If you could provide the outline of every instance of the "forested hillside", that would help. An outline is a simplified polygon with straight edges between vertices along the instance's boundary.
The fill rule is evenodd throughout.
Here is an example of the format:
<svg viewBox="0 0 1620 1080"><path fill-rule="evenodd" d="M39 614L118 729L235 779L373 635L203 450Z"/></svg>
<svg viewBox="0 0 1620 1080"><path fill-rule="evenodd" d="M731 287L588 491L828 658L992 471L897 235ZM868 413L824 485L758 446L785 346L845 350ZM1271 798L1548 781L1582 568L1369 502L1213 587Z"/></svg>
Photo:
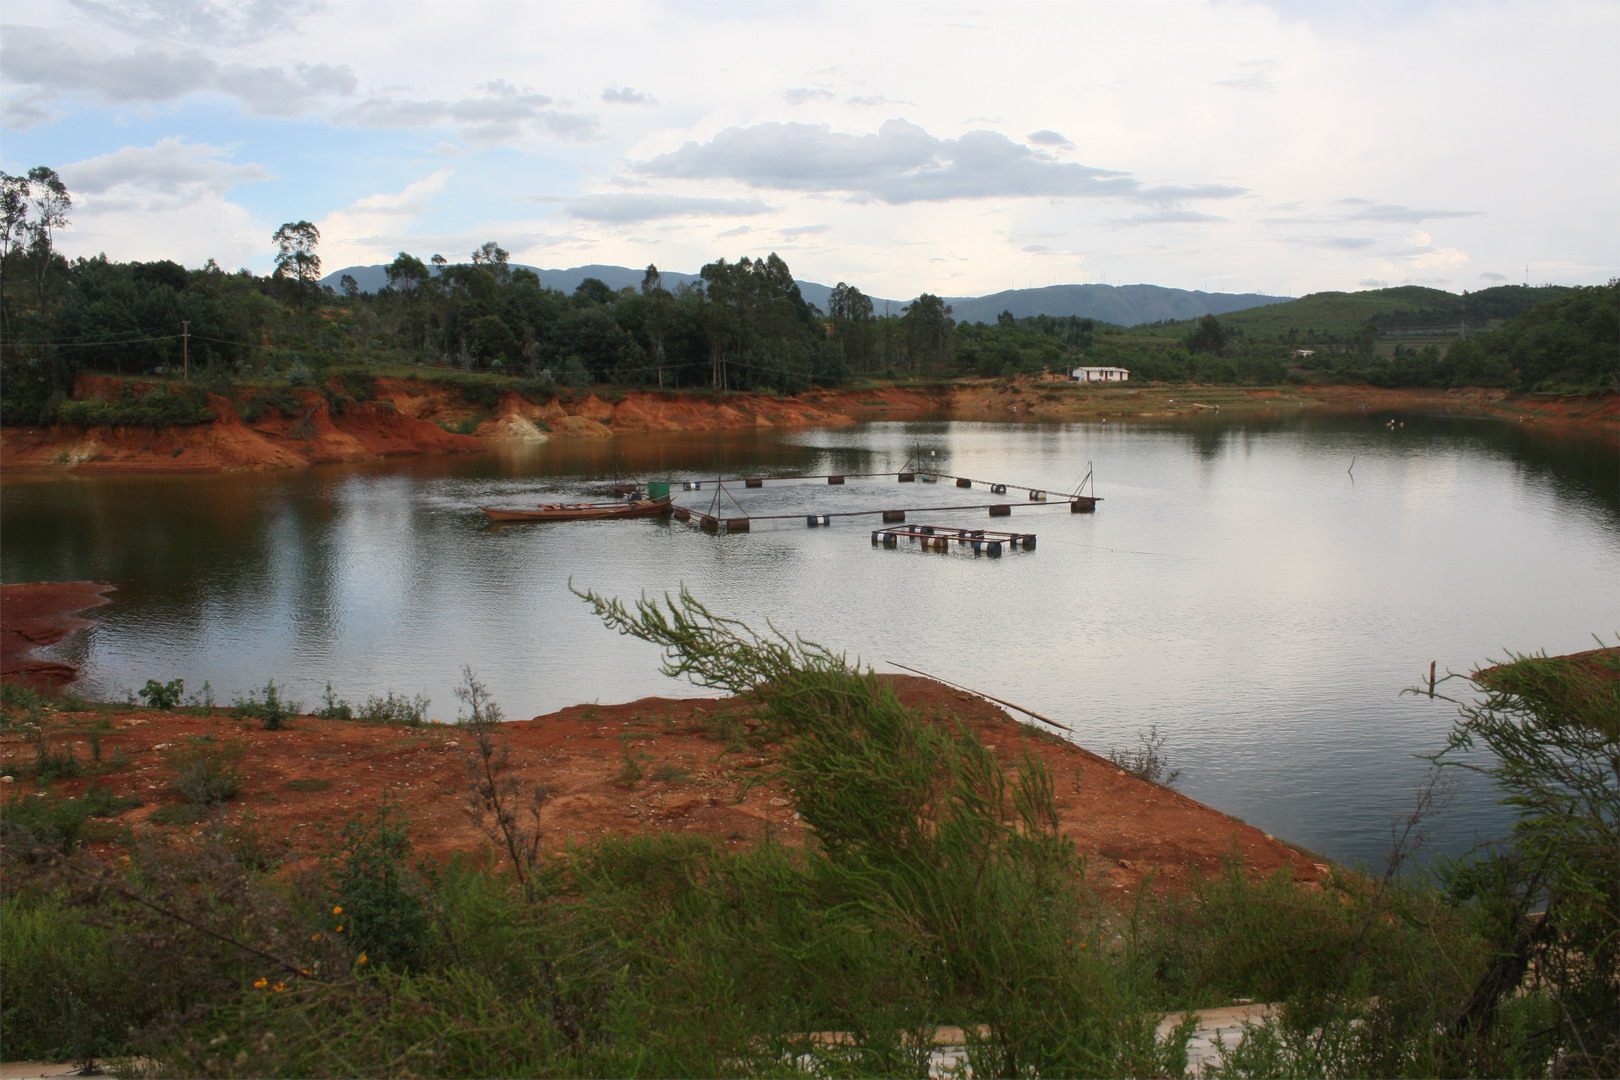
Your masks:
<svg viewBox="0 0 1620 1080"><path fill-rule="evenodd" d="M1441 337L1480 331L1570 290L1567 286L1501 286L1459 295L1421 286L1405 286L1355 292L1322 292L1268 306L1235 311L1221 319L1223 324L1250 339L1298 345L1354 344L1369 326L1392 336L1409 336L1425 332ZM1177 338L1193 331L1196 317L1151 328L1153 333Z"/></svg>
<svg viewBox="0 0 1620 1080"><path fill-rule="evenodd" d="M0 356L4 423L203 423L210 417L204 389L238 398L256 388L322 383L333 369L425 366L521 377L526 393L609 384L675 390L794 392L869 378L928 378L1059 373L1085 363L1130 368L1133 380L1235 384L1330 381L1443 387L1465 385L1583 392L1616 388L1616 285L1581 289L1504 287L1458 297L1427 288L1327 294L1183 324L1126 329L1096 319L1001 312L991 322L961 322L947 299L925 293L885 315L856 287L840 282L819 306L809 302L779 255L713 261L694 278L674 283L648 265L636 284L618 288L588 276L569 292L548 288L492 240L460 262L401 253L384 269L385 286L371 294L343 275L338 290L322 286L318 228L307 221L287 223L275 232L276 270L268 276L158 262L65 259L55 250L54 236L69 225L71 199L54 172L40 167L23 176L0 175ZM72 401L76 378L86 372L167 380L164 389L112 404Z"/></svg>
<svg viewBox="0 0 1620 1080"><path fill-rule="evenodd" d="M1284 302L1289 298L1257 294L1211 293L1147 285L1068 284L1037 288L1012 289L977 297L946 297L958 322L993 322L1004 310L1017 317L1042 316L1087 318L1124 325L1196 318L1206 314L1220 315L1260 305ZM575 291L586 279L595 278L616 291L640 286L644 272L620 266L594 264L563 269L548 269L512 264L512 271L527 270L538 274L544 287L567 293ZM360 293L378 293L389 286L387 265L350 266L327 274L320 283L336 292L343 290L345 277L352 278ZM833 287L796 278L803 299L825 311L829 310ZM702 284L700 275L663 270L661 276L664 287L676 292L681 286ZM876 314L898 314L908 301L871 297Z"/></svg>

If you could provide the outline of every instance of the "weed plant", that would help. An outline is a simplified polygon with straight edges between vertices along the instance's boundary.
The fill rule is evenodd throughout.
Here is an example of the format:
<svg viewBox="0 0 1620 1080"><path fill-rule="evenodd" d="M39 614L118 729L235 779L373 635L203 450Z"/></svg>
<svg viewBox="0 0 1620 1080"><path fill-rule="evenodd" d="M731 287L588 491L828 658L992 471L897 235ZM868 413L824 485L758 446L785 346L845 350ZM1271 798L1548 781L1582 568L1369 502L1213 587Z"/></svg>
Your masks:
<svg viewBox="0 0 1620 1080"><path fill-rule="evenodd" d="M175 771L174 788L192 805L202 807L214 806L236 797L242 788L240 766L244 753L241 744L214 745L199 743L182 749L171 755L171 763Z"/></svg>
<svg viewBox="0 0 1620 1080"><path fill-rule="evenodd" d="M410 697L388 690L383 696L371 695L358 709L347 700L336 697L331 685L327 684L323 697L323 705L311 714L322 719L408 726L419 726L426 722L430 698L420 695Z"/></svg>
<svg viewBox="0 0 1620 1080"><path fill-rule="evenodd" d="M264 730L276 731L284 729L288 720L300 714L302 707L300 703L283 700L274 682L269 680L262 692L262 696L251 691L246 698L238 698L233 704L233 715L239 718L259 720Z"/></svg>
<svg viewBox="0 0 1620 1080"><path fill-rule="evenodd" d="M1111 749L1108 758L1123 771L1139 779L1167 787L1173 786L1181 774L1181 770L1170 768L1168 756L1164 748L1169 735L1159 733L1155 725L1150 725L1146 732L1138 732L1138 746L1131 750Z"/></svg>

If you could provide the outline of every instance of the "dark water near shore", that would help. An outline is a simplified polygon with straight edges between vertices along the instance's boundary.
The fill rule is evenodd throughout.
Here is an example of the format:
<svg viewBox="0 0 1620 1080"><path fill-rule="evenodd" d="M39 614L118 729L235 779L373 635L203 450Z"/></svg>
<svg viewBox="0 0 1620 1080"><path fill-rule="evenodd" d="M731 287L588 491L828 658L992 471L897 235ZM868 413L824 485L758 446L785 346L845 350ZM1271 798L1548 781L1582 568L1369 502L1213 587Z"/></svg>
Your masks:
<svg viewBox="0 0 1620 1080"><path fill-rule="evenodd" d="M8 477L0 491L3 581L99 579L119 585L95 626L60 651L84 669L84 691L118 699L151 678L180 678L226 702L272 679L312 707L328 682L350 701L387 690L430 696L432 716L454 718L461 667L470 663L513 718L576 703L704 693L660 676L656 649L602 628L567 584L628 598L688 588L714 610L844 649L882 671L890 660L944 676L1074 725L1079 742L1104 754L1156 724L1187 794L1335 859L1379 862L1423 768L1412 755L1437 749L1454 708L1401 693L1429 669L1469 671L1510 651L1561 653L1614 643L1620 630L1620 456L1615 439L1481 418L1375 414L1293 411L1109 424L894 422L843 428L566 441L475 456L218 476ZM1013 517L989 519L979 510L911 514L911 521L1036 532L1038 550L992 557L873 548L870 517L809 530L800 516L721 536L665 519L488 527L474 506L594 500L613 471L684 478L895 471L919 448L947 456L945 471L998 482L1070 489L1093 463L1100 506L1093 516L1013 501ZM755 515L991 503L989 492L887 480L727 487ZM1505 821L1484 790L1465 791L1437 826L1430 850L1456 852ZM682 504L708 510L712 491L678 492Z"/></svg>

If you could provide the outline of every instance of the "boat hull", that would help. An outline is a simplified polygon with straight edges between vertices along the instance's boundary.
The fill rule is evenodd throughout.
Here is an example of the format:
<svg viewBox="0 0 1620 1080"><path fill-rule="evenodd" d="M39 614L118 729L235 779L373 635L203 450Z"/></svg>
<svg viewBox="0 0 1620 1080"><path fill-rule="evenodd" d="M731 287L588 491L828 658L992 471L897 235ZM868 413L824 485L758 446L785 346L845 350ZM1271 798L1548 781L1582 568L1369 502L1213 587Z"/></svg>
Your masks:
<svg viewBox="0 0 1620 1080"><path fill-rule="evenodd" d="M534 510L521 510L478 507L493 522L530 522L607 519L657 516L672 511L671 499L666 496L662 498L634 500L626 503L600 504L560 504L553 506L543 506Z"/></svg>

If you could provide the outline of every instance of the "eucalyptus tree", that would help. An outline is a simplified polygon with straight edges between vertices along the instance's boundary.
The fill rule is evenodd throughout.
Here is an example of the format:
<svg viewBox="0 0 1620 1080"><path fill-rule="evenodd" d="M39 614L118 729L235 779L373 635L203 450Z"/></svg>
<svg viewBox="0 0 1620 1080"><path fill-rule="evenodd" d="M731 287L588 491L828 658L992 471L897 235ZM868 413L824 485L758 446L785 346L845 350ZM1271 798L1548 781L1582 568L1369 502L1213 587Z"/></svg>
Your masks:
<svg viewBox="0 0 1620 1080"><path fill-rule="evenodd" d="M875 326L872 301L857 288L840 281L829 297L829 314L832 336L842 349L846 359L856 370L865 371L872 367Z"/></svg>
<svg viewBox="0 0 1620 1080"><path fill-rule="evenodd" d="M471 253L472 263L489 271L497 283L505 285L510 279L509 253L494 241L487 241Z"/></svg>
<svg viewBox="0 0 1620 1080"><path fill-rule="evenodd" d="M702 267L705 325L709 339L712 384L715 389L769 388L789 391L808 387L819 365L823 335L813 309L805 301L786 264L775 252L760 261L746 257L731 265L722 259Z"/></svg>
<svg viewBox="0 0 1620 1080"><path fill-rule="evenodd" d="M65 266L54 250L53 239L55 233L69 225L67 213L72 207L71 195L54 169L37 165L22 176L0 172L0 332L9 337L15 333L14 316L10 306L16 280L26 275L33 278L38 312L43 313L48 306L47 285L53 271L59 274Z"/></svg>
<svg viewBox="0 0 1620 1080"><path fill-rule="evenodd" d="M953 354L954 324L951 307L933 294L923 293L903 309L903 323L909 368L915 371L921 366L936 369L949 364Z"/></svg>
<svg viewBox="0 0 1620 1080"><path fill-rule="evenodd" d="M290 282L299 301L303 303L319 295L321 259L315 251L321 237L318 228L307 219L283 224L271 237L277 246L273 277L278 280Z"/></svg>

